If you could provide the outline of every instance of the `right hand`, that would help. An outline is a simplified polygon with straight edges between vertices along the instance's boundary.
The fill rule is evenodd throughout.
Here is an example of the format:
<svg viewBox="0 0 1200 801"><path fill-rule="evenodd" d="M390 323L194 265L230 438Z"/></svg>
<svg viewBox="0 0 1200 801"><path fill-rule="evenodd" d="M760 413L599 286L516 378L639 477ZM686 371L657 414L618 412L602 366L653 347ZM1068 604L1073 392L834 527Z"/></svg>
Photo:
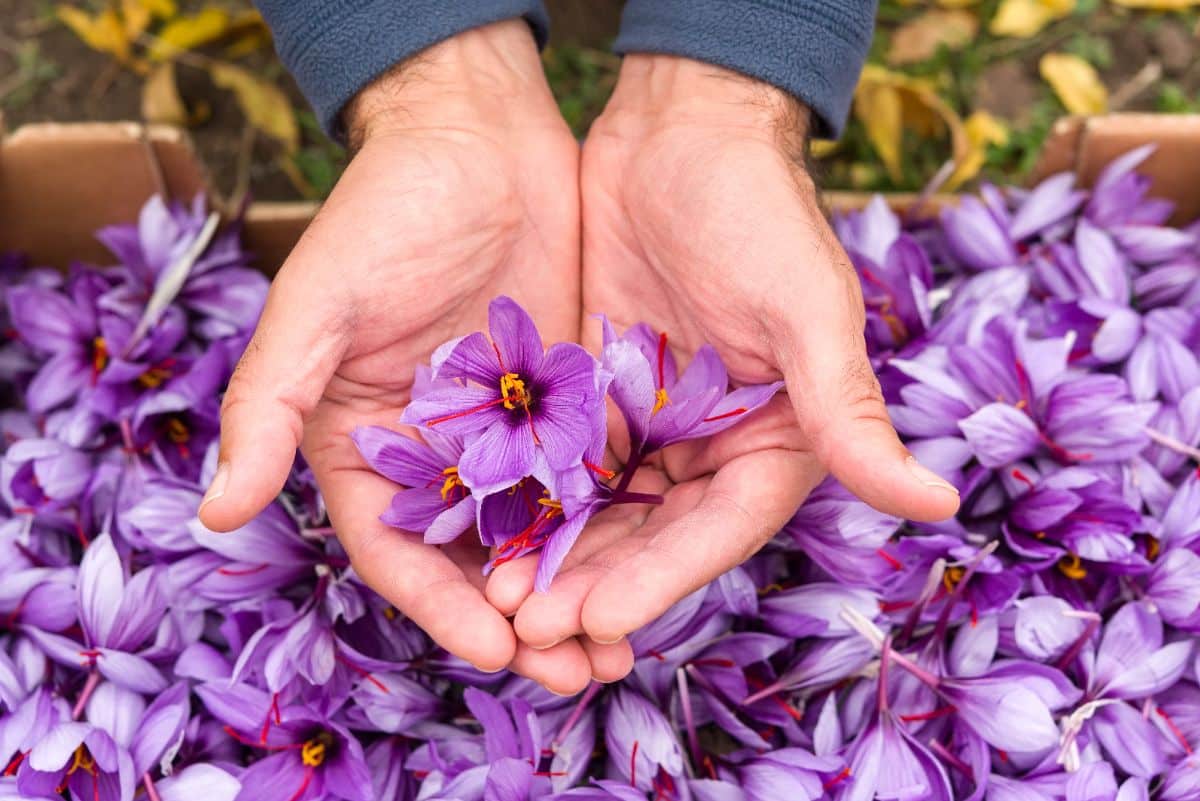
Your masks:
<svg viewBox="0 0 1200 801"><path fill-rule="evenodd" d="M368 468L348 435L357 425L395 426L410 397L413 373L442 341L485 328L487 304L498 294L511 295L531 312L547 341L574 340L579 329L578 147L552 99L532 37L525 23L513 19L462 33L425 51L364 89L344 115L352 144L359 148L333 192L276 277L258 328L230 383L222 409L220 467L199 516L209 528L225 532L245 524L279 494L300 445L325 497L331 521L358 575L448 650L488 672L510 667L565 695L580 690L592 676L605 680L623 675L633 660L627 643L609 646L574 638L540 651L518 643L510 623L483 598L481 568L489 554L468 534L444 548L424 544L420 535L389 528L378 520L397 488Z"/></svg>

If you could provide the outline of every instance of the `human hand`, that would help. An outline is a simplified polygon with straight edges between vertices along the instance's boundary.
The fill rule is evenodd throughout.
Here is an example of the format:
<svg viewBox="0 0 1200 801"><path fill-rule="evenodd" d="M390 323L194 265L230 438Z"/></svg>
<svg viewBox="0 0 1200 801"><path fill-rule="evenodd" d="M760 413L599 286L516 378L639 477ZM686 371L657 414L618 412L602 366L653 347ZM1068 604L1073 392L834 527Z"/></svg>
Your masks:
<svg viewBox="0 0 1200 801"><path fill-rule="evenodd" d="M720 68L672 56L634 55L626 57L614 96L584 144L582 174L584 344L599 338L599 328L587 315L607 310L620 329L639 319L668 334L670 345L684 362L706 341L722 356L735 383L756 384L784 378L789 391L733 430L707 440L673 446L640 472L632 488L665 495L665 505L648 511L623 506L598 515L577 543L547 594L532 593L533 559L515 560L492 573L487 595L502 612L516 612L515 628L521 640L540 648L580 633L610 643L653 619L681 598L743 561L768 541L828 470L859 497L880 510L915 520L937 520L953 515L959 501L953 487L913 461L893 431L865 350L863 304L857 277L818 208L814 184L802 165L808 112L779 90Z"/></svg>
<svg viewBox="0 0 1200 801"><path fill-rule="evenodd" d="M299 444L326 499L331 521L359 576L448 650L488 672L509 666L562 693L580 690L591 676L628 668L629 650L572 641L545 652L518 646L511 625L483 598L481 568L489 555L477 542L435 547L378 521L397 488L368 468L348 435L358 425L394 427L410 397L413 372L440 343L471 330L485 329L487 304L497 295L510 294L532 311L545 335L554 341L575 339L579 326L578 146L561 118L546 85L536 47L525 23L513 20L466 32L426 51L363 90L344 115L355 155L335 189L275 279L257 331L232 379L223 404L220 468L199 515L208 527L224 532L246 523L279 493Z"/></svg>

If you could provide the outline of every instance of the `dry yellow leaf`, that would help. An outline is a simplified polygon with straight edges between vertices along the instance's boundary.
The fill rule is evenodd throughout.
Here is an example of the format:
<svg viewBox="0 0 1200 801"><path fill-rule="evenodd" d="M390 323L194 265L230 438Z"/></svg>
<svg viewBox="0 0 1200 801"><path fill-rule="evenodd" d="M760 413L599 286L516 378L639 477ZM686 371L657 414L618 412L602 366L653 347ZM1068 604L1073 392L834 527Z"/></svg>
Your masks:
<svg viewBox="0 0 1200 801"><path fill-rule="evenodd" d="M1051 22L1069 15L1075 8L1076 0L1003 0L989 24L989 32L997 36L1028 38L1035 35Z"/></svg>
<svg viewBox="0 0 1200 801"><path fill-rule="evenodd" d="M953 157L956 162L966 157L968 142L961 118L939 95L931 82L890 71L878 65L869 64L865 67L855 93L854 115L862 122L868 137L892 179L897 182L902 178L901 159L903 132L907 129L922 137L932 137L948 133L951 140Z"/></svg>
<svg viewBox="0 0 1200 801"><path fill-rule="evenodd" d="M265 22L257 11L250 10L236 14L231 21L226 37L232 41L225 49L226 58L235 59L252 52L269 47L272 40L271 33Z"/></svg>
<svg viewBox="0 0 1200 801"><path fill-rule="evenodd" d="M121 61L127 61L130 55L130 40L120 17L114 9L109 8L93 16L79 8L62 3L56 9L56 18L69 28L89 47L94 50L111 54Z"/></svg>
<svg viewBox="0 0 1200 801"><path fill-rule="evenodd" d="M943 8L955 9L956 8L966 8L977 4L980 0L936 0L936 5Z"/></svg>
<svg viewBox="0 0 1200 801"><path fill-rule="evenodd" d="M174 19L165 25L157 36L147 55L152 61L162 61L173 57L182 51L190 50L209 43L224 36L229 27L230 17L227 11L218 7L208 6L193 15Z"/></svg>
<svg viewBox="0 0 1200 801"><path fill-rule="evenodd" d="M1089 63L1074 55L1061 53L1046 53L1039 62L1039 71L1069 112L1082 115L1102 113L1107 110L1108 94L1096 71Z"/></svg>
<svg viewBox="0 0 1200 801"><path fill-rule="evenodd" d="M1009 132L1004 123L985 111L977 111L968 116L963 125L968 145L967 153L956 162L954 171L946 181L943 187L946 191L953 191L976 176L981 169L986 159L986 152L989 145L1003 145L1008 142Z"/></svg>
<svg viewBox="0 0 1200 801"><path fill-rule="evenodd" d="M1113 4L1127 8L1166 11L1180 11L1200 5L1200 0L1111 0Z"/></svg>
<svg viewBox="0 0 1200 801"><path fill-rule="evenodd" d="M825 158L832 154L839 148L840 144L839 140L819 139L813 139L810 144L810 152L813 158L820 159Z"/></svg>
<svg viewBox="0 0 1200 801"><path fill-rule="evenodd" d="M164 20L174 18L178 13L178 8L175 0L139 0L140 3L149 10L154 17Z"/></svg>
<svg viewBox="0 0 1200 801"><path fill-rule="evenodd" d="M131 42L144 32L150 24L152 15L149 9L139 0L121 0L121 14L126 38Z"/></svg>
<svg viewBox="0 0 1200 801"><path fill-rule="evenodd" d="M141 110L142 116L146 122L186 126L188 122L188 115L186 107L179 93L175 75L174 62L168 61L153 68L143 85L141 97Z"/></svg>
<svg viewBox="0 0 1200 801"><path fill-rule="evenodd" d="M292 106L285 94L274 85L257 77L249 71L228 63L214 62L208 69L216 86L231 90L248 121L257 129L280 142L288 153L294 152L299 146L299 129Z"/></svg>
<svg viewBox="0 0 1200 801"><path fill-rule="evenodd" d="M973 13L963 10L944 10L934 9L923 13L903 25L893 33L887 55L888 63L894 65L909 64L923 61L935 55L941 45L951 50L959 50L972 41L979 32L979 20Z"/></svg>

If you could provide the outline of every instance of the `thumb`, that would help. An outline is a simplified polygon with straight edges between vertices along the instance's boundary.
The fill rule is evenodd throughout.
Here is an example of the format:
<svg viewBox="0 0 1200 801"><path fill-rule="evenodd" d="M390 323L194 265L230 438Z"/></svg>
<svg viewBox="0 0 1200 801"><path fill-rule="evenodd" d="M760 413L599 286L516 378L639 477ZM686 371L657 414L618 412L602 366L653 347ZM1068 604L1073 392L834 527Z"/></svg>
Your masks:
<svg viewBox="0 0 1200 801"><path fill-rule="evenodd" d="M318 297L312 285L290 279L299 271L285 265L273 284L257 328L231 378L221 407L219 464L198 511L202 524L215 531L228 531L246 524L280 493L291 469L302 435L305 418L314 410L345 351L345 336L339 334L330 314L320 313L329 306Z"/></svg>
<svg viewBox="0 0 1200 801"><path fill-rule="evenodd" d="M882 512L917 521L936 521L953 516L959 504L958 492L949 482L919 463L904 446L892 425L865 348L863 300L857 277L844 251L833 241L824 242L825 266L816 266L803 295L796 295L784 314L775 350L797 417L819 459L845 487L868 504Z"/></svg>

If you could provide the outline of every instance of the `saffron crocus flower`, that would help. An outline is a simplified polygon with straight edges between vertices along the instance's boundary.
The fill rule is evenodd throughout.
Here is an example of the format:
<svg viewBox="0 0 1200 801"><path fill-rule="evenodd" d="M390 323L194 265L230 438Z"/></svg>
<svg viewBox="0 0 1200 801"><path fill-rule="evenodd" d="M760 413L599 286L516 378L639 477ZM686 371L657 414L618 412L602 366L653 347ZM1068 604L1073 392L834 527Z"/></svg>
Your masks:
<svg viewBox="0 0 1200 801"><path fill-rule="evenodd" d="M360 742L330 715L301 703L283 704L263 691L246 684L203 683L194 689L209 712L224 724L227 735L248 748L264 754L241 774L242 791L238 798L242 801L268 801L279 797L307 801L332 797L354 801L370 801L374 798L370 774Z"/></svg>
<svg viewBox="0 0 1200 801"><path fill-rule="evenodd" d="M17 774L17 787L24 797L45 798L58 796L62 788L69 789L74 798L101 801L126 801L133 796L135 781L130 756L118 747L109 733L89 723L70 721L59 724L48 732L30 751L22 763Z"/></svg>
<svg viewBox="0 0 1200 801"><path fill-rule="evenodd" d="M673 354L668 346L666 333L655 334L647 324L635 325L620 338L604 319L604 367L614 375L608 389L628 425L633 453L643 456L679 441L710 436L737 424L743 417L764 405L782 388L784 382L740 387L730 392L727 371L716 350L706 344L698 350L686 369L680 374Z"/></svg>
<svg viewBox="0 0 1200 801"><path fill-rule="evenodd" d="M621 779L644 792L652 792L665 778L674 782L684 777L683 751L670 724L658 708L635 690L619 686L611 697L605 731L610 777Z"/></svg>
<svg viewBox="0 0 1200 801"><path fill-rule="evenodd" d="M77 601L84 640L82 644L61 635L30 629L26 632L53 660L68 666L93 668L115 684L140 692L159 692L168 685L160 670L138 652L158 627L166 608L166 598L163 588L164 576L158 567L145 567L131 576L118 554L110 536L102 535L89 544L79 569Z"/></svg>
<svg viewBox="0 0 1200 801"><path fill-rule="evenodd" d="M204 355L194 361L186 370L169 377L164 368L152 368L139 377L140 381L162 387L157 391L142 398L134 408L131 419L133 446L149 455L153 462L166 474L198 482L205 454L218 435L219 421L218 391L228 378L229 368L225 354L220 348L210 348Z"/></svg>
<svg viewBox="0 0 1200 801"><path fill-rule="evenodd" d="M559 342L546 351L530 316L512 300L503 296L493 301L488 309L491 340L478 332L443 345L433 358L436 379L461 379L463 385L436 389L414 400L406 409L401 421L425 426L449 434L471 438L459 461L459 476L472 493L480 497L508 487L532 473L539 450L552 470L563 470L578 463L587 445L589 408L601 401L596 386L596 360L578 345Z"/></svg>
<svg viewBox="0 0 1200 801"><path fill-rule="evenodd" d="M358 449L372 469L405 489L396 494L390 506L380 518L384 523L404 530L423 533L426 543L441 544L454 540L475 522L477 502L460 473L459 464L465 450L462 438L432 430L423 431L420 441L383 427L358 427L350 434Z"/></svg>

